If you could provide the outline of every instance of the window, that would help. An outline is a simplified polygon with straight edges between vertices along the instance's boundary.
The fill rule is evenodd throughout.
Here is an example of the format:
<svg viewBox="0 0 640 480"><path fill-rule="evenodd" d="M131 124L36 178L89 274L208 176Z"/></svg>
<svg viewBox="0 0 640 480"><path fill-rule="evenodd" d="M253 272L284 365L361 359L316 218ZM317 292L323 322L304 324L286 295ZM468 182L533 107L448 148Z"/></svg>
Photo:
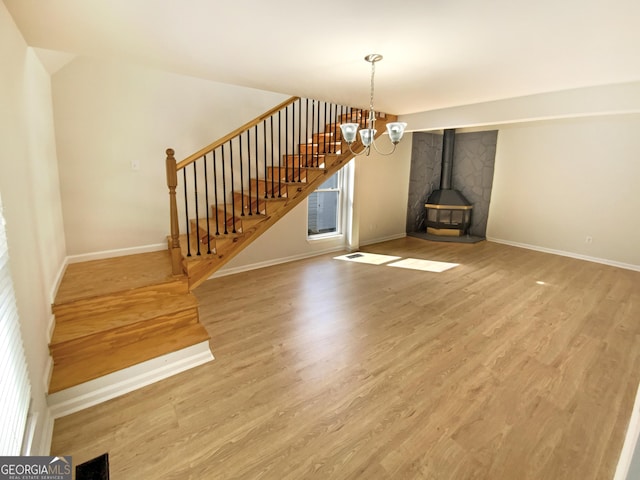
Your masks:
<svg viewBox="0 0 640 480"><path fill-rule="evenodd" d="M30 401L30 387L17 310L12 280L9 267L8 249L6 239L4 218L2 212L2 204L0 198L0 369L0 455L15 456L20 454Z"/></svg>
<svg viewBox="0 0 640 480"><path fill-rule="evenodd" d="M339 170L322 184L308 198L308 237L313 238L321 236L327 236L341 234L342 208L342 196L343 170Z"/></svg>

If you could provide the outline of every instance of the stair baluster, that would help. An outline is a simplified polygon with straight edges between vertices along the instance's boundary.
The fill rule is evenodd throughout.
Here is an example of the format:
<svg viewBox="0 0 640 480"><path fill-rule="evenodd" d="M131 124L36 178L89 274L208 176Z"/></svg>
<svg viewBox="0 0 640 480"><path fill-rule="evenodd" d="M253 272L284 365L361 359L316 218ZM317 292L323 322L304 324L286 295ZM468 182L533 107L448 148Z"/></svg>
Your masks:
<svg viewBox="0 0 640 480"><path fill-rule="evenodd" d="M216 150L214 149L212 153L213 162L214 182L214 197L215 215L216 233L216 237L220 236L219 225L219 215L218 192L218 188L217 171L216 164L217 166L216 157Z"/></svg>
<svg viewBox="0 0 640 480"><path fill-rule="evenodd" d="M191 257L191 248L190 235L189 218L188 203L187 180L186 169L183 169L183 177L184 199L185 211L186 233L187 257Z"/></svg>
<svg viewBox="0 0 640 480"><path fill-rule="evenodd" d="M235 206L235 198L234 191L235 193L234 177L233 154L233 147L232 140L229 140L229 147L230 150L229 155L230 160L231 188L231 199L232 203L231 207L232 229L232 233L237 233L236 225Z"/></svg>
<svg viewBox="0 0 640 480"><path fill-rule="evenodd" d="M222 167L222 174L223 196L223 210L224 210L223 214L224 234L228 236L227 221L227 205L226 201L227 197L226 193L226 189L225 160L225 154L224 143L221 147L221 151L222 159L221 163Z"/></svg>
<svg viewBox="0 0 640 480"><path fill-rule="evenodd" d="M205 205L209 206L209 187L207 166L206 155L204 155L203 158L204 173L205 195ZM206 221L207 243L207 254L212 254L211 245L210 221L209 208L205 208L206 214Z"/></svg>

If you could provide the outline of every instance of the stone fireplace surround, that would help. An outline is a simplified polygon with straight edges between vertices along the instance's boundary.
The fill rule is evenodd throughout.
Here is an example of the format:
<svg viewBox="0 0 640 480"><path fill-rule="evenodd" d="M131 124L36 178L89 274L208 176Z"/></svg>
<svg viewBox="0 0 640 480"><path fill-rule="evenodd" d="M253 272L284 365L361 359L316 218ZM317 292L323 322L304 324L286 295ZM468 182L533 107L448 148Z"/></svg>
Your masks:
<svg viewBox="0 0 640 480"><path fill-rule="evenodd" d="M453 164L452 188L460 191L473 205L473 210L470 234L484 238L486 233L489 205L491 196L498 130L463 133L457 131L455 137ZM423 234L426 230L426 216L425 203L431 192L439 188L443 138L442 134L422 132L413 132L410 179L406 229L407 233L418 232Z"/></svg>

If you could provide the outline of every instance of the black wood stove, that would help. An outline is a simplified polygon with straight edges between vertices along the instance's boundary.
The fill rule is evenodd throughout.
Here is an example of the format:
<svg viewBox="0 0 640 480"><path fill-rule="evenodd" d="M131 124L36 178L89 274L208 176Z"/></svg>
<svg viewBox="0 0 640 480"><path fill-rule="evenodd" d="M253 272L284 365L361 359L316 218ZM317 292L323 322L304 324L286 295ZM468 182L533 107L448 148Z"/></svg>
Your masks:
<svg viewBox="0 0 640 480"><path fill-rule="evenodd" d="M468 235L471 224L471 218L473 206L459 191L452 189L452 175L455 129L446 129L444 133L442 155L440 188L432 193L425 204L427 233L442 236L459 236Z"/></svg>

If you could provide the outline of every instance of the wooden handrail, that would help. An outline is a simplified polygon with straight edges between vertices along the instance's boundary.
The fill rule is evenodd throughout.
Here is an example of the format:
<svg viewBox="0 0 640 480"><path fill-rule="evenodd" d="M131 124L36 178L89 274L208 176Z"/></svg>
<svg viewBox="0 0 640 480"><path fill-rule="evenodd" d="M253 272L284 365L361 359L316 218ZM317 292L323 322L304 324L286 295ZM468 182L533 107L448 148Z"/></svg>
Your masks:
<svg viewBox="0 0 640 480"><path fill-rule="evenodd" d="M199 159L204 155L210 152L249 129L259 124L271 116L275 113L296 101L300 97L292 97L276 106L240 127L198 151L176 164L176 171L184 168L195 161Z"/></svg>

